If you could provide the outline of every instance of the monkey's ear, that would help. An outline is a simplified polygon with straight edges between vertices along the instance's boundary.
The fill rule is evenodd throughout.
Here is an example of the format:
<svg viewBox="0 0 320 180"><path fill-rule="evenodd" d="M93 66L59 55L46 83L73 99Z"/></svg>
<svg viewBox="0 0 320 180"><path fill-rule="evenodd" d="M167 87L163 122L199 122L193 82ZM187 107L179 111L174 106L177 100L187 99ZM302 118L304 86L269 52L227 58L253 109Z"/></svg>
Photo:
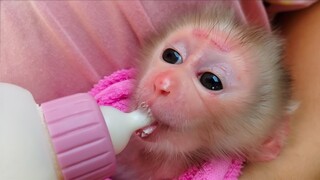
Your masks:
<svg viewBox="0 0 320 180"><path fill-rule="evenodd" d="M284 145L288 135L289 131L289 122L290 116L286 114L284 118L283 116L282 122L278 128L277 126L277 128L272 135L272 136L265 140L257 151L251 155L249 155L248 160L252 162L267 161L273 160L274 159L280 154L281 150Z"/></svg>

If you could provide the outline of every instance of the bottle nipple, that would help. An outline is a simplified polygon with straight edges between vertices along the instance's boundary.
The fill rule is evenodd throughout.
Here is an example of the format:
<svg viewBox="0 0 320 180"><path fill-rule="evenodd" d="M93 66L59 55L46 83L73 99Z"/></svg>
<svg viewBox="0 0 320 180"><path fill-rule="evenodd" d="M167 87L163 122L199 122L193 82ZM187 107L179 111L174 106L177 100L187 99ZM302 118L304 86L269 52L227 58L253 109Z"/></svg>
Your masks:
<svg viewBox="0 0 320 180"><path fill-rule="evenodd" d="M107 106L100 106L101 111L103 115L109 131L110 136L112 140L113 145L116 154L120 153L125 147L127 144L132 134L138 130L143 128L153 123L151 116L150 110L146 104L142 103L137 109L129 113L125 113L113 107Z"/></svg>

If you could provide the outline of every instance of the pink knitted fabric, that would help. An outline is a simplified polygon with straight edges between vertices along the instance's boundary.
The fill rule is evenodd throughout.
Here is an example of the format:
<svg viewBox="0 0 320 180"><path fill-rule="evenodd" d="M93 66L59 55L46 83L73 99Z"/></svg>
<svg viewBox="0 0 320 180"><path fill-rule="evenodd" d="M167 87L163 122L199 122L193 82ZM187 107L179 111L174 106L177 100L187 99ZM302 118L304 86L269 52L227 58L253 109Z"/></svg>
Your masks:
<svg viewBox="0 0 320 180"><path fill-rule="evenodd" d="M112 74L108 76L106 76L102 79L90 90L89 94L90 94L96 99L98 104L101 105L112 106L122 111L127 112L129 109L129 98L131 94L134 87L135 78L134 80L135 73L135 69L131 68L133 69L125 69L117 71Z"/></svg>
<svg viewBox="0 0 320 180"><path fill-rule="evenodd" d="M115 107L125 112L129 110L129 98L132 93L134 87L135 77L136 70L132 68L130 69L125 69L117 71L110 75L105 77L101 80L93 87L89 93L96 99L99 105L106 105ZM212 160L203 164L201 167L195 167L191 168L184 173L179 177L175 180L234 180L238 179L242 169L244 161L243 159L225 159L221 160Z"/></svg>
<svg viewBox="0 0 320 180"><path fill-rule="evenodd" d="M195 167L191 168L179 177L178 176L177 180L237 180L241 173L241 170L243 166L244 162L244 160L240 159L230 159L216 160L214 159L210 161L205 163L199 168Z"/></svg>

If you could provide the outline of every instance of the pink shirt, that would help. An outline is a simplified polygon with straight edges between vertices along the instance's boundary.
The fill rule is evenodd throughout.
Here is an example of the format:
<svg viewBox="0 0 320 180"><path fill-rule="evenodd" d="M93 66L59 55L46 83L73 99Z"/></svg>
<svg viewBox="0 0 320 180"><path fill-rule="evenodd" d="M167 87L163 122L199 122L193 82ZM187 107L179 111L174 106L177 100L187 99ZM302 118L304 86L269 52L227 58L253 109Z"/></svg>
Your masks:
<svg viewBox="0 0 320 180"><path fill-rule="evenodd" d="M155 31L173 17L197 6L206 6L207 1L89 1L1 1L0 30L0 82L7 82L17 84L31 91L39 104L55 98L81 92L88 92L104 75L109 75L117 70L134 66L137 61L138 53L145 37L150 33ZM248 0L232 1L224 1L234 7L238 16L242 18L245 23L262 26L270 30L269 18L281 11L298 9L311 5L315 0L267 0L267 9L260 0ZM226 159L221 161L210 161L204 164L201 169L191 168L179 177L178 180L199 179L238 179L243 160ZM90 92L97 99L100 104L116 105L109 102L99 102L100 92L108 92L103 95L112 95L112 89L100 89L98 85ZM128 81L117 82L123 93L129 91L132 87ZM122 99L116 102L123 106L128 99ZM101 83L106 81L106 78Z"/></svg>
<svg viewBox="0 0 320 180"><path fill-rule="evenodd" d="M1 26L0 81L17 84L31 91L38 103L79 92L86 92L105 75L108 75L117 70L127 67L133 67L136 61L139 49L142 44L142 39L151 32L156 31L161 24L197 5L204 6L209 2L202 1L75 1L1 1ZM250 0L241 1L225 1L235 7L238 14L245 22L262 26L269 28L268 17L262 1ZM312 4L311 0L301 1L291 1L291 3L298 2L299 6L289 4L280 0L268 0L275 5L267 6L271 15L281 10L303 7Z"/></svg>

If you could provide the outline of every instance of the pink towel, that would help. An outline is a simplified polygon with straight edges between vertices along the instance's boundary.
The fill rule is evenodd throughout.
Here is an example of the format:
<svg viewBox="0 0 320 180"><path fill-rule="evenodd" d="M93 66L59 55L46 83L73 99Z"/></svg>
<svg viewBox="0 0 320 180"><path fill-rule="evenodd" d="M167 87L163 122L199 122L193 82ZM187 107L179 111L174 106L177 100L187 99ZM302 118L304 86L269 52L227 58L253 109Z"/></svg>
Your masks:
<svg viewBox="0 0 320 180"><path fill-rule="evenodd" d="M188 169L188 170L177 178L177 180L237 180L241 172L244 162L244 160L240 159L230 159L216 160L212 159L211 161L205 163L199 168L196 167Z"/></svg>
<svg viewBox="0 0 320 180"><path fill-rule="evenodd" d="M134 87L135 78L136 70L132 68L133 69L125 69L117 71L110 75L105 77L101 80L93 87L89 93L96 99L99 105L106 105L115 107L122 111L127 112L129 109L129 98L131 94ZM236 180L239 176L244 163L244 159L232 159L214 160L214 159L205 163L200 167L194 167L189 169L184 173L177 178L177 180Z"/></svg>
<svg viewBox="0 0 320 180"><path fill-rule="evenodd" d="M125 69L117 71L112 74L108 76L106 76L97 83L89 92L97 101L98 104L101 105L112 106L122 111L127 112L129 109L129 98L131 94L134 87L135 78L135 69L131 68L133 69Z"/></svg>

